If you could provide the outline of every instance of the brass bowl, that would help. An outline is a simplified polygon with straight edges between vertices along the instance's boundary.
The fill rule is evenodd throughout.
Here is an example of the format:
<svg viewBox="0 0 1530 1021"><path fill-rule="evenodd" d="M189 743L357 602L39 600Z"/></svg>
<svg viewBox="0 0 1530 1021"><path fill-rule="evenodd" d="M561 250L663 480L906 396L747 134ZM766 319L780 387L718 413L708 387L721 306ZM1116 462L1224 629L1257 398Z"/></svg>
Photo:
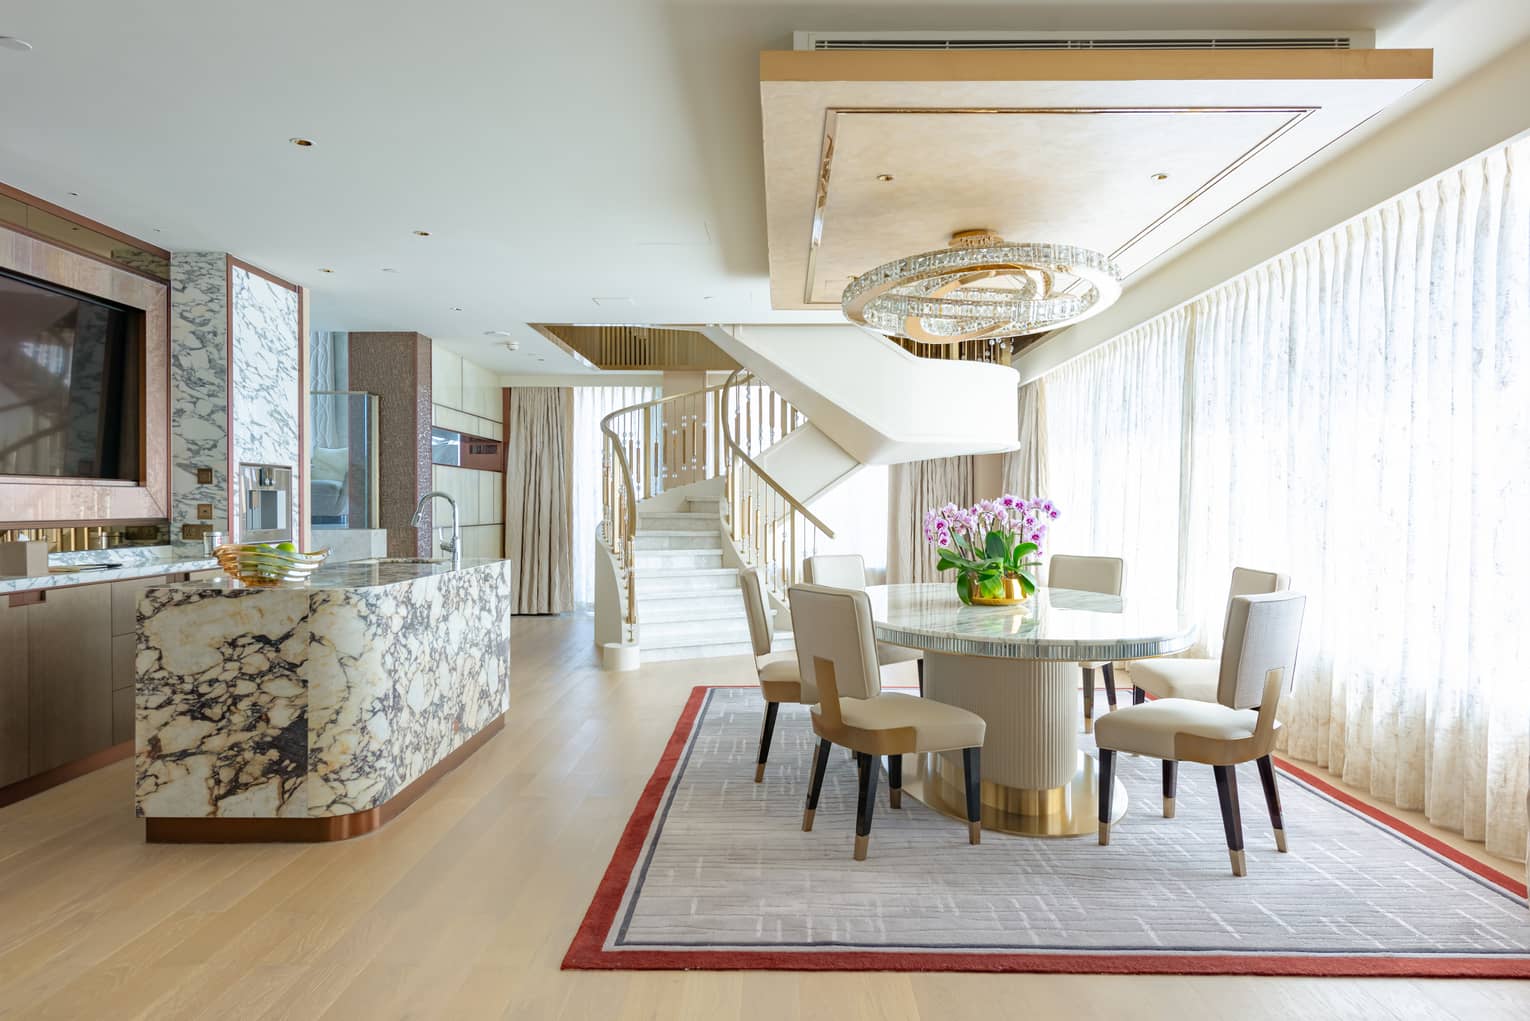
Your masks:
<svg viewBox="0 0 1530 1021"><path fill-rule="evenodd" d="M272 586L305 582L310 574L326 561L329 555L329 549L308 553L283 551L264 544L228 544L215 547L213 554L226 574L248 585L257 586Z"/></svg>

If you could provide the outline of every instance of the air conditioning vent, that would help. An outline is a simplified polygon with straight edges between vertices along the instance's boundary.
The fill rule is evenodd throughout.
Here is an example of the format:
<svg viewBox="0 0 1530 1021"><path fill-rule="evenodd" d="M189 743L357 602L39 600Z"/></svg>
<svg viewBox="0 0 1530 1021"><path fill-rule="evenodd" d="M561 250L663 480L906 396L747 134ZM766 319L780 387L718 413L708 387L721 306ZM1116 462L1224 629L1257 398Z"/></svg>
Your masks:
<svg viewBox="0 0 1530 1021"><path fill-rule="evenodd" d="M1373 49L1375 33L1358 31L1317 33L1203 32L1136 34L1127 32L943 33L903 33L797 32L794 36L795 50L843 51L876 50L962 51L967 50L1067 50L1218 49L1249 50L1284 49Z"/></svg>

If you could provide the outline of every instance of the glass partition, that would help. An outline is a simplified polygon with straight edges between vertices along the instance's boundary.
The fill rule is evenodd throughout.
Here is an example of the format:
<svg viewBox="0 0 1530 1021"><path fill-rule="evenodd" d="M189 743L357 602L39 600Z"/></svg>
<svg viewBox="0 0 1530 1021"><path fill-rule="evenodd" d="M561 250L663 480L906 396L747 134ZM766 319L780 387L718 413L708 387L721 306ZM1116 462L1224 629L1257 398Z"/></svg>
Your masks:
<svg viewBox="0 0 1530 1021"><path fill-rule="evenodd" d="M313 529L361 529L378 527L378 396L360 391L313 391L311 395L312 442L310 451L309 510Z"/></svg>

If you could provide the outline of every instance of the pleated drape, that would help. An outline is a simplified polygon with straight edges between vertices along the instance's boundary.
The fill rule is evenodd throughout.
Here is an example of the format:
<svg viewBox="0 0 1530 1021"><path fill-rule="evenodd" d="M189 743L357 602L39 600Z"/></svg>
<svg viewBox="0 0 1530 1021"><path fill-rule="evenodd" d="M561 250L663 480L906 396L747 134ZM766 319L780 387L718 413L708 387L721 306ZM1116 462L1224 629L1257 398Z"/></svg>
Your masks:
<svg viewBox="0 0 1530 1021"><path fill-rule="evenodd" d="M1047 469L1047 404L1046 384L1044 380L1033 380L1018 389L1018 438L1020 445L1017 450L1004 455L1001 487L1004 493L1017 495L1025 498L1052 497Z"/></svg>
<svg viewBox="0 0 1530 1021"><path fill-rule="evenodd" d="M1485 842L1489 852L1516 858L1526 855L1530 778L1530 686L1522 675L1530 644L1522 602L1530 554L1530 141L1494 150L1255 269L1048 376L1050 466L1069 527L1082 515L1099 552L1119 552L1128 559L1128 585L1168 547L1179 547L1178 600L1199 624L1207 652L1218 644L1229 573L1234 564L1286 571L1309 598L1294 695L1282 705L1284 749L1399 807L1422 810L1433 823ZM1058 547L1071 546L1071 533L1060 527Z"/></svg>
<svg viewBox="0 0 1530 1021"><path fill-rule="evenodd" d="M572 459L572 392L566 388L510 388L507 434L506 497L506 556L514 561L516 578L513 611L518 614L560 613L574 609L570 464Z"/></svg>
<svg viewBox="0 0 1530 1021"><path fill-rule="evenodd" d="M954 573L939 574L935 568L936 558L922 534L924 513L929 509L953 502L964 507L976 502L975 465L971 455L911 462L891 466L888 473L888 545L887 580L891 584L956 580Z"/></svg>

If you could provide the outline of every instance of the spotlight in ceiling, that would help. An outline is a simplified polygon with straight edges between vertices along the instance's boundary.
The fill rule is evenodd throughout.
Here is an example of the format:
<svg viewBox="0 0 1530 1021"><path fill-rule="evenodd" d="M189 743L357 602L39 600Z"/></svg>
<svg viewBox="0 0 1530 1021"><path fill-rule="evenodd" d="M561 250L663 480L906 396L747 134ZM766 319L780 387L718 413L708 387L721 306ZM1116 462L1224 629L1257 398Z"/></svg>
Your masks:
<svg viewBox="0 0 1530 1021"><path fill-rule="evenodd" d="M399 272L399 270L395 268L391 267L383 267L380 272L389 273L393 273L395 274Z"/></svg>
<svg viewBox="0 0 1530 1021"><path fill-rule="evenodd" d="M885 183L892 182L894 179L894 175L884 173L877 175L876 180Z"/></svg>
<svg viewBox="0 0 1530 1021"><path fill-rule="evenodd" d="M506 330L488 330L483 332L485 336L496 337L510 337L514 335L511 332Z"/></svg>
<svg viewBox="0 0 1530 1021"><path fill-rule="evenodd" d="M431 236L431 232L426 230L415 230L412 232L415 236L422 237L427 237Z"/></svg>
<svg viewBox="0 0 1530 1021"><path fill-rule="evenodd" d="M30 42L13 36L4 35L0 37L0 48L20 52L26 52L32 50L33 46Z"/></svg>
<svg viewBox="0 0 1530 1021"><path fill-rule="evenodd" d="M312 147L316 144L310 139L302 137L293 137L289 139L290 144L302 148L307 148Z"/></svg>
<svg viewBox="0 0 1530 1021"><path fill-rule="evenodd" d="M66 194L71 197L78 197L79 193L76 191L70 191Z"/></svg>
<svg viewBox="0 0 1530 1021"><path fill-rule="evenodd" d="M518 342L513 340L502 342L500 346L507 351L512 352L517 352L520 346Z"/></svg>
<svg viewBox="0 0 1530 1021"><path fill-rule="evenodd" d="M1151 179L1156 182L1161 182L1166 180L1169 178L1169 174L1162 172L1151 174Z"/></svg>
<svg viewBox="0 0 1530 1021"><path fill-rule="evenodd" d="M450 311L459 312L464 311L464 308L460 306L453 306Z"/></svg>
<svg viewBox="0 0 1530 1021"><path fill-rule="evenodd" d="M330 274L334 273L334 269L327 267L318 268L320 273Z"/></svg>

